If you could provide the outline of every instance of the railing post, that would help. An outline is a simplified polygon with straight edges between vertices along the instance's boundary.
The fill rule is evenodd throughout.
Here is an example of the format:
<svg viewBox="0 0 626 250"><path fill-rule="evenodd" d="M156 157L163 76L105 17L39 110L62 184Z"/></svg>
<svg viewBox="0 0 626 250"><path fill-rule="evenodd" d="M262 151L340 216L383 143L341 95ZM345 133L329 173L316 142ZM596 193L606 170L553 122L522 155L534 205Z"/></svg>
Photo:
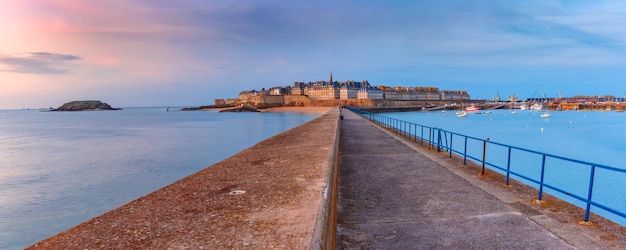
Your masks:
<svg viewBox="0 0 626 250"><path fill-rule="evenodd" d="M408 136L409 132L408 134L409 130L408 132L407 127L408 122L404 121L404 125L403 127L404 133L404 137L408 138L409 139L411 138Z"/></svg>
<svg viewBox="0 0 626 250"><path fill-rule="evenodd" d="M420 145L423 145L424 137L424 126L421 126L421 135L420 140L421 138L420 142Z"/></svg>
<svg viewBox="0 0 626 250"><path fill-rule="evenodd" d="M429 128L429 141L428 139L429 145L429 149L430 149L434 148L432 146L432 135L433 131L432 133L432 128Z"/></svg>
<svg viewBox="0 0 626 250"><path fill-rule="evenodd" d="M417 131L416 127L417 129L417 124L414 124L414 130L413 128L414 134L414 142L418 141L417 140Z"/></svg>
<svg viewBox="0 0 626 250"><path fill-rule="evenodd" d="M542 166L540 180L540 187L538 196L538 200L541 201L542 201L543 189L544 182L545 166L546 155L544 154L542 158Z"/></svg>
<svg viewBox="0 0 626 250"><path fill-rule="evenodd" d="M441 137L441 129L436 129L437 131L437 151L438 153L441 152L441 143L442 145L441 140L442 140Z"/></svg>
<svg viewBox="0 0 626 250"><path fill-rule="evenodd" d="M463 165L467 165L467 141L468 137L467 136L463 137L465 138L464 143L464 161Z"/></svg>
<svg viewBox="0 0 626 250"><path fill-rule="evenodd" d="M486 153L486 146L487 142L489 139L488 137L487 139L483 141L483 147L482 164L482 175L485 175L485 169Z"/></svg>
<svg viewBox="0 0 626 250"><path fill-rule="evenodd" d="M406 137L407 133L406 132L406 121L403 121L403 132L402 130L403 134L403 137Z"/></svg>
<svg viewBox="0 0 626 250"><path fill-rule="evenodd" d="M449 158L452 158L452 150L453 152L452 147L452 141L453 135L451 132L450 136L451 134L450 139L449 154Z"/></svg>
<svg viewBox="0 0 626 250"><path fill-rule="evenodd" d="M587 202L586 208L585 217L584 221L587 222L589 221L589 217L591 206L592 194L594 182L595 170L596 166L592 166L591 170L589 188Z"/></svg>
<svg viewBox="0 0 626 250"><path fill-rule="evenodd" d="M411 136L410 131L410 124L407 122L405 122L405 137L410 141L411 138L409 137Z"/></svg>
<svg viewBox="0 0 626 250"><path fill-rule="evenodd" d="M410 140L410 128L409 123L405 121L404 128L404 136Z"/></svg>
<svg viewBox="0 0 626 250"><path fill-rule="evenodd" d="M511 147L508 147L508 155L507 168L506 179L506 183L507 187L509 185L510 173L511 154Z"/></svg>
<svg viewBox="0 0 626 250"><path fill-rule="evenodd" d="M392 118L394 122L394 126L393 124L394 129L394 133L398 133L399 129L399 120L398 120L394 118Z"/></svg>
<svg viewBox="0 0 626 250"><path fill-rule="evenodd" d="M400 127L401 127L400 124L401 124L400 120L394 118L395 124L394 123L395 130L397 134L401 134Z"/></svg>
<svg viewBox="0 0 626 250"><path fill-rule="evenodd" d="M401 126L402 122L400 120L396 119L396 132L397 134L402 135L401 127L403 126Z"/></svg>
<svg viewBox="0 0 626 250"><path fill-rule="evenodd" d="M400 123L401 124L400 120L398 120L394 118L395 122L395 126L394 126L396 129L396 133L401 135L401 127Z"/></svg>

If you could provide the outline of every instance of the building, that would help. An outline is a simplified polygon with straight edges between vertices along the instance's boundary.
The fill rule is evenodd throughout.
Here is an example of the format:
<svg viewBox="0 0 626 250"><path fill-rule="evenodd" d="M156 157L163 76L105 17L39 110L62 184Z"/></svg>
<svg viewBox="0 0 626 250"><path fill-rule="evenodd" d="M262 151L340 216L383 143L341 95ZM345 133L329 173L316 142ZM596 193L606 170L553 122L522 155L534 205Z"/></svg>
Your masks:
<svg viewBox="0 0 626 250"><path fill-rule="evenodd" d="M444 91L440 91L440 96L441 100L461 100L459 101L466 100L470 100L470 97L467 91L460 91L446 90L442 90Z"/></svg>
<svg viewBox="0 0 626 250"><path fill-rule="evenodd" d="M293 86L291 90L291 95L296 96L302 96L304 95L304 91L303 91L306 84L305 82L294 82Z"/></svg>
<svg viewBox="0 0 626 250"><path fill-rule="evenodd" d="M349 80L344 83L340 84L341 85L340 92L340 99L343 100L354 99L358 99L358 93L361 88L362 82L356 82L352 80ZM368 81L363 81L366 82Z"/></svg>
<svg viewBox="0 0 626 250"><path fill-rule="evenodd" d="M320 82L316 82L316 83L305 86L303 91L305 96L307 96L313 100L328 100L339 99L340 95L340 89L336 83Z"/></svg>
<svg viewBox="0 0 626 250"><path fill-rule="evenodd" d="M369 86L362 86L362 88L358 91L357 95L357 99L384 99L384 97L383 93L381 89L372 87L368 85Z"/></svg>

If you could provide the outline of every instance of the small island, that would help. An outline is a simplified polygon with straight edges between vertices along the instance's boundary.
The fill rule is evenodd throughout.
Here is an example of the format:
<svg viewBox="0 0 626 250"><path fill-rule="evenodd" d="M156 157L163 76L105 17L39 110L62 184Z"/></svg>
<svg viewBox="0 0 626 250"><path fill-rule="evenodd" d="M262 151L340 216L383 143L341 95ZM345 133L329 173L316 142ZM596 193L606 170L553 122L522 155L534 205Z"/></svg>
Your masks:
<svg viewBox="0 0 626 250"><path fill-rule="evenodd" d="M59 107L55 109L50 110L53 111L90 111L111 110L121 110L121 108L114 108L109 105L109 104L94 100L88 100L86 101L74 101L66 103Z"/></svg>

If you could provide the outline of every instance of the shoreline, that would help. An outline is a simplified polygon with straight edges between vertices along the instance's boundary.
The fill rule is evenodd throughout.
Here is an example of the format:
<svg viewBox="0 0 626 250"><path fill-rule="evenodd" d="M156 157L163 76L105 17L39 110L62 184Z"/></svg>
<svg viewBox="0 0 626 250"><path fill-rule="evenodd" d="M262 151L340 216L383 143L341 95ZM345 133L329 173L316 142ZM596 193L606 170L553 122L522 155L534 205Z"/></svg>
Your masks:
<svg viewBox="0 0 626 250"><path fill-rule="evenodd" d="M322 115L326 113L332 109L334 107L274 107L272 108L258 109L261 113L268 112L287 112L305 114L317 114ZM229 107L227 108L216 108L202 109L198 111L210 111L219 112L223 110L232 109L235 107Z"/></svg>
<svg viewBox="0 0 626 250"><path fill-rule="evenodd" d="M324 114L331 110L334 107L274 107L276 108L258 109L262 112L287 112L300 113L304 113L311 114L309 113L318 114Z"/></svg>

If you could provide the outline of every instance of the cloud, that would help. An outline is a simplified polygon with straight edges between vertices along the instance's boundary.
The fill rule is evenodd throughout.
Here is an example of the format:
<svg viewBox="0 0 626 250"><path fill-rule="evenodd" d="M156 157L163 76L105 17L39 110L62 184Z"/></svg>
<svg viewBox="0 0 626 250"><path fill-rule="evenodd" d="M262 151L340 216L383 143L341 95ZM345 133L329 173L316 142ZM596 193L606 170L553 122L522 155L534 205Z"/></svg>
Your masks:
<svg viewBox="0 0 626 250"><path fill-rule="evenodd" d="M32 52L28 53L15 55L6 55L0 54L0 71L30 74L46 75L49 74L66 74L70 71L61 67L65 62L83 59L80 57L72 55L59 54L47 52Z"/></svg>

